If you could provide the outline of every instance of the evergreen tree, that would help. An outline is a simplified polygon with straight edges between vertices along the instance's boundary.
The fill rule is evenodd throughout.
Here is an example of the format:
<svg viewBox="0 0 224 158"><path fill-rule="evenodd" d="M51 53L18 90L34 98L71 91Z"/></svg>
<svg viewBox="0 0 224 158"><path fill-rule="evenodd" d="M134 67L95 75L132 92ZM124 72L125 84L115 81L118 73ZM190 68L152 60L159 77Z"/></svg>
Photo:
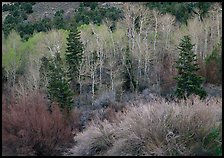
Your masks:
<svg viewBox="0 0 224 158"><path fill-rule="evenodd" d="M125 90L134 91L135 91L137 87L135 78L133 70L133 65L132 65L130 53L129 48L127 48L125 54L124 73L123 71L124 82L123 87Z"/></svg>
<svg viewBox="0 0 224 158"><path fill-rule="evenodd" d="M80 31L78 30L76 25L74 24L73 26L72 24L69 35L67 39L68 43L67 42L67 47L65 56L66 62L68 66L68 71L69 75L74 82L75 80L78 76L79 69L81 62L83 58L83 45L81 41L80 40Z"/></svg>
<svg viewBox="0 0 224 158"><path fill-rule="evenodd" d="M73 93L70 88L69 79L66 72L63 68L64 65L60 57L59 53L56 53L56 57L49 61L48 64L48 69L47 74L48 80L48 84L47 89L48 87L49 98L52 102L56 102L60 104L61 109L66 109L69 113L72 108L73 100L72 95L73 97Z"/></svg>
<svg viewBox="0 0 224 158"><path fill-rule="evenodd" d="M64 11L65 10L59 10L61 11L57 11L54 16L53 20L53 24L54 28L59 29L64 29L65 28L64 25L65 25L63 17Z"/></svg>
<svg viewBox="0 0 224 158"><path fill-rule="evenodd" d="M191 44L190 37L188 36L184 36L181 40L181 41L178 48L180 51L180 53L178 61L176 63L176 67L178 70L178 76L174 78L177 80L177 88L175 92L176 96L179 98L183 98L185 99L192 94L194 94L199 95L201 99L205 97L207 95L206 92L201 85L203 81L202 77L196 75L196 72L199 68L197 63L196 62L196 56L193 52L192 49L194 45Z"/></svg>

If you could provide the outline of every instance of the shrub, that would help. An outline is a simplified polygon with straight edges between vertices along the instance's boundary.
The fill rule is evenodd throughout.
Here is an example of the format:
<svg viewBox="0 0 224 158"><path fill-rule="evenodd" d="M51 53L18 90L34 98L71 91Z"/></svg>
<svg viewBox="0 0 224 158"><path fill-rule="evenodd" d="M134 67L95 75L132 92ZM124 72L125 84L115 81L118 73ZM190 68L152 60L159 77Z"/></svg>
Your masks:
<svg viewBox="0 0 224 158"><path fill-rule="evenodd" d="M220 155L222 143L222 130L221 126L222 118L222 100L215 98L207 99L202 102L199 98L189 97L189 99L176 102L166 102L162 99L143 105L136 107L129 107L125 115L120 115L120 121L115 123L109 123L108 121L93 123L82 133L80 133L75 137L76 145L71 151L73 155L133 155L170 156L188 156L211 155Z"/></svg>
<svg viewBox="0 0 224 158"><path fill-rule="evenodd" d="M218 43L214 48L212 52L205 60L206 76L206 82L215 84L219 84L222 83L222 63L221 48L222 48L220 43Z"/></svg>
<svg viewBox="0 0 224 158"><path fill-rule="evenodd" d="M54 105L51 112L48 110L47 101L42 94L38 92L33 93L22 97L18 100L16 102L12 102L7 105L3 100L2 105L3 110L2 123L2 136L3 150L5 149L14 155L55 155L57 150L60 146L72 141L72 136L71 129L65 124L65 119L60 111L60 108L56 105Z"/></svg>
<svg viewBox="0 0 224 158"><path fill-rule="evenodd" d="M76 156L81 156L79 155L85 156L96 155L101 154L106 151L111 147L112 147L113 141L113 135L115 132L115 128L113 128L113 126L106 121L101 124L93 123L92 121L92 126L91 126L86 130L82 133L75 137L75 141L77 141L78 145L74 148L70 150L70 154L71 153Z"/></svg>
<svg viewBox="0 0 224 158"><path fill-rule="evenodd" d="M115 92L109 91L107 92L103 92L94 102L94 106L99 107L97 108L103 107L107 107L112 104L115 103L116 97Z"/></svg>

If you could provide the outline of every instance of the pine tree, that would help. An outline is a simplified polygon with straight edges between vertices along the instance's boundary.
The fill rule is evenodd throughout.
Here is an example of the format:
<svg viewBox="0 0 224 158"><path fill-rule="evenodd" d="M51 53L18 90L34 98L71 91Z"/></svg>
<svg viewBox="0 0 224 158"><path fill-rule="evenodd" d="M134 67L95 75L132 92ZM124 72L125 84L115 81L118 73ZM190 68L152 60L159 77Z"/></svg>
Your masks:
<svg viewBox="0 0 224 158"><path fill-rule="evenodd" d="M49 61L47 74L48 80L48 87L47 85L48 90L49 98L52 102L56 102L60 104L61 109L64 109L68 111L66 112L70 112L72 108L73 104L73 97L72 99L73 93L70 88L69 77L68 77L66 72L63 68L63 64L64 65L60 57L59 53L56 53L56 57Z"/></svg>
<svg viewBox="0 0 224 158"><path fill-rule="evenodd" d="M193 52L192 49L194 45L192 44L189 36L184 36L181 40L181 41L178 48L180 51L180 53L178 61L176 61L176 67L178 70L178 76L174 78L177 80L177 88L175 92L176 96L179 98L183 98L185 99L192 94L194 94L199 95L202 100L203 97L204 99L207 94L205 90L204 90L202 86L203 78L199 76L196 75L196 71L199 70L199 67L197 63L195 62L197 61L196 56Z"/></svg>
<svg viewBox="0 0 224 158"><path fill-rule="evenodd" d="M123 73L124 81L123 88L126 90L135 91L137 87L135 78L133 70L133 65L132 65L130 53L129 48L127 48L125 54L124 72Z"/></svg>
<svg viewBox="0 0 224 158"><path fill-rule="evenodd" d="M79 70L80 65L83 57L83 45L81 41L80 40L80 32L77 28L76 24L74 24L73 26L72 24L69 35L67 39L68 43L67 44L66 55L65 53L66 62L68 66L68 72L70 76L73 80L73 81L77 78Z"/></svg>

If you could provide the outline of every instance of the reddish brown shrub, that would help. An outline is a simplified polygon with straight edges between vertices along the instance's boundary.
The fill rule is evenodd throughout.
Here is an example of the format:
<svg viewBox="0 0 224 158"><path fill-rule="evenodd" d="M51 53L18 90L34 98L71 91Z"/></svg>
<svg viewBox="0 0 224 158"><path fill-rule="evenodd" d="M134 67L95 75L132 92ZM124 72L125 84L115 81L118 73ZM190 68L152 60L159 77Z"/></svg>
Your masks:
<svg viewBox="0 0 224 158"><path fill-rule="evenodd" d="M214 84L220 83L222 82L221 77L219 74L218 65L216 60L213 60L209 61L206 65L206 82Z"/></svg>
<svg viewBox="0 0 224 158"><path fill-rule="evenodd" d="M71 129L66 124L65 119L60 111L59 107L56 105L53 106L51 112L48 110L47 101L41 93L36 92L20 98L16 103L14 102L8 104L10 105L6 105L3 97L2 112L3 113L2 120L2 136L3 150L8 149L5 153L10 151L14 155L55 155L59 145L63 145L73 140L72 135Z"/></svg>
<svg viewBox="0 0 224 158"><path fill-rule="evenodd" d="M198 55L197 59L197 63L199 66L199 70L197 71L197 75L202 76L204 78L206 78L206 66L204 60L200 57Z"/></svg>
<svg viewBox="0 0 224 158"><path fill-rule="evenodd" d="M78 132L80 132L81 128L80 118L81 116L81 112L78 108L74 108L70 113L70 114L66 116L66 121L67 125L71 128L71 130L74 135Z"/></svg>
<svg viewBox="0 0 224 158"><path fill-rule="evenodd" d="M106 118L109 122L113 122L116 116L116 114L115 109L114 109L110 107L109 107L105 109L105 120Z"/></svg>
<svg viewBox="0 0 224 158"><path fill-rule="evenodd" d="M177 74L176 68L174 66L175 63L170 54L171 53L164 53L162 58L161 61L161 68L159 74L160 72L160 78L161 84L160 82L161 90L161 94L166 94L172 92L172 87L174 87L176 83L176 82L174 78Z"/></svg>

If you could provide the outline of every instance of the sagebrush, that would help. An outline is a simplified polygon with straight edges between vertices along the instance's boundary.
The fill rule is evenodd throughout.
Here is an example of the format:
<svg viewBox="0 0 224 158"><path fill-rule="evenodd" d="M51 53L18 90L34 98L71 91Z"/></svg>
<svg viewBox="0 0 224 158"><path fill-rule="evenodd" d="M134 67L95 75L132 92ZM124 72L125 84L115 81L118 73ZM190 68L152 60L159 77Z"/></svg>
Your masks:
<svg viewBox="0 0 224 158"><path fill-rule="evenodd" d="M125 115L120 115L120 120L109 124L108 121L93 123L84 131L80 133L74 138L76 142L75 146L69 151L74 155L114 155L123 156L132 155L130 156L139 155L164 156L188 156L217 155L221 155L222 137L222 100L219 98L213 98L202 101L199 98L191 97L189 99L176 102L166 102L162 99L143 105L136 107L129 107L127 110Z"/></svg>

